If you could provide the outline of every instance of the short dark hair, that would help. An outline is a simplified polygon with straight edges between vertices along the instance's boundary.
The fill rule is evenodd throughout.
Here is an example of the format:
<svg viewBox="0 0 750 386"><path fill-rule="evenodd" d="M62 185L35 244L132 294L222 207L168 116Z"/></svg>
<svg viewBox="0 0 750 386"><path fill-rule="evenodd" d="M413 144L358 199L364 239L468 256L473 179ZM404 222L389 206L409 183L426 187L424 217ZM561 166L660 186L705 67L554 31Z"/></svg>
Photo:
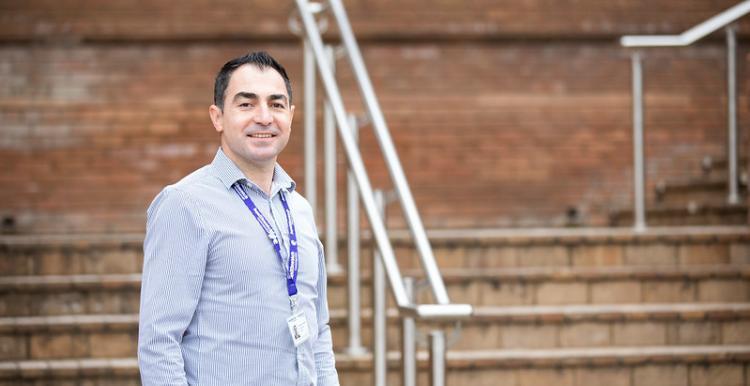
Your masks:
<svg viewBox="0 0 750 386"><path fill-rule="evenodd" d="M292 92L291 83L284 67L265 51L252 52L240 57L235 58L225 63L216 76L214 90L214 104L223 110L225 94L232 74L238 68L246 64L251 64L262 70L268 67L272 68L278 72L282 77L284 81L290 104L292 103Z"/></svg>

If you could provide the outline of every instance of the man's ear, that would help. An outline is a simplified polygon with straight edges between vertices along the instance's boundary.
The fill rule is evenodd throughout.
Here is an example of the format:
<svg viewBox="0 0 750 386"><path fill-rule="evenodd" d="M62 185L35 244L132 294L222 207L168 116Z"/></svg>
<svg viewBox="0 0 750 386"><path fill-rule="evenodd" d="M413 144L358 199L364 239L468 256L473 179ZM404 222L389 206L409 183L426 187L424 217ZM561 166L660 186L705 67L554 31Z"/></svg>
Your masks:
<svg viewBox="0 0 750 386"><path fill-rule="evenodd" d="M222 118L223 114L222 109L215 105L211 105L209 108L209 115L215 130L219 133L223 132Z"/></svg>
<svg viewBox="0 0 750 386"><path fill-rule="evenodd" d="M295 107L296 106L292 105L290 107L290 130L292 125L291 126L294 117Z"/></svg>

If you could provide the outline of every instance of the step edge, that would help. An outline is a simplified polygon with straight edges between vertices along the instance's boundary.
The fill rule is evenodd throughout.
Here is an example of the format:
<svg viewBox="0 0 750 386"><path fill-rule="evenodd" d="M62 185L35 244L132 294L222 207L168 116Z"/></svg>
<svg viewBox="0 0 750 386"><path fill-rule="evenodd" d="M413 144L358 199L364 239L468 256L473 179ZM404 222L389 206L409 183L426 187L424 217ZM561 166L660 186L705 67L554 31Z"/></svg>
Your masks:
<svg viewBox="0 0 750 386"><path fill-rule="evenodd" d="M495 321L506 322L573 322L596 321L602 322L625 321L704 321L730 320L750 318L750 303L683 303L635 304L540 306L474 306L475 314L466 323ZM41 331L62 331L69 329L76 331L117 331L138 327L138 313L129 314L87 314L42 316L0 317L0 333L11 333ZM330 317L333 323L340 323L346 319L347 310L343 308L330 309ZM399 319L396 308L388 308L387 318L394 321ZM372 320L371 308L363 308L361 315L362 320Z"/></svg>
<svg viewBox="0 0 750 386"><path fill-rule="evenodd" d="M578 348L527 350L464 350L460 351L448 350L446 357L447 367L452 370L506 367L627 366L679 363L696 364L736 362L750 363L750 345L726 345L724 346L682 346L676 347L662 346L640 347ZM17 378L43 378L51 376L72 377L89 375L134 376L139 375L137 358L84 359L0 361L0 379ZM338 370L370 370L372 366L372 355L368 354L354 356L342 353L335 353ZM389 368L398 368L400 364L400 352L390 350L387 354ZM419 351L416 356L420 368L426 368L428 355L427 351Z"/></svg>

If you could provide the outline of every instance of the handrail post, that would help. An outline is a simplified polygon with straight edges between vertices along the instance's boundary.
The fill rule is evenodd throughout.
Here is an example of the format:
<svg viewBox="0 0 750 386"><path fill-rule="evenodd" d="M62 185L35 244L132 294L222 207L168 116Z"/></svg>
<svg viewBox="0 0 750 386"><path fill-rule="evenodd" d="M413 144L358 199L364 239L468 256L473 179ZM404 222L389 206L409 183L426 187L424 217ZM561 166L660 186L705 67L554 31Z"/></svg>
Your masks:
<svg viewBox="0 0 750 386"><path fill-rule="evenodd" d="M359 196L357 190L356 181L350 169L347 176L348 232L348 305L349 345L345 351L351 355L363 355L366 351L361 342L361 316L360 293L360 229ZM351 113L349 120L353 137L356 142L358 139L358 126L356 116Z"/></svg>
<svg viewBox="0 0 750 386"><path fill-rule="evenodd" d="M336 184L337 180L336 165L336 124L330 103L327 98L324 105L324 154L325 186L325 201L326 245L327 265L326 270L331 274L341 273L343 270L341 266L338 262L337 195ZM331 72L335 75L335 62L334 51L331 46L326 46L326 53L328 57Z"/></svg>
<svg viewBox="0 0 750 386"><path fill-rule="evenodd" d="M644 152L643 102L642 61L640 52L632 52L632 82L633 104L633 135L634 157L634 199L635 203L634 208L634 227L637 232L642 232L646 230L645 202Z"/></svg>
<svg viewBox="0 0 750 386"><path fill-rule="evenodd" d="M736 73L736 49L737 45L736 31L734 25L726 26L727 56L727 96L728 118L728 150L727 154L728 170L728 186L729 194L727 199L729 204L739 204L738 183L737 122L737 96Z"/></svg>
<svg viewBox="0 0 750 386"><path fill-rule="evenodd" d="M416 386L416 328L414 318L406 316L402 318L402 374L403 386ZM410 277L405 277L403 281L407 295L412 303L416 303L414 287L414 279Z"/></svg>
<svg viewBox="0 0 750 386"><path fill-rule="evenodd" d="M372 309L373 329L373 386L385 386L387 378L386 315L386 286L385 275L381 258L381 254L376 250L373 254L373 259L372 263L373 271L372 289L373 293ZM375 190L374 195L376 204L385 225L385 200L384 193L380 190Z"/></svg>
<svg viewBox="0 0 750 386"><path fill-rule="evenodd" d="M430 376L429 386L445 386L446 360L446 344L444 331L440 330L434 330L430 332L430 345L429 349L430 361L430 368L429 372Z"/></svg>
<svg viewBox="0 0 750 386"><path fill-rule="evenodd" d="M317 184L316 161L316 88L315 59L309 44L304 40L303 72L304 80L304 128L305 132L304 136L305 180L305 195L312 208L314 218L317 211Z"/></svg>

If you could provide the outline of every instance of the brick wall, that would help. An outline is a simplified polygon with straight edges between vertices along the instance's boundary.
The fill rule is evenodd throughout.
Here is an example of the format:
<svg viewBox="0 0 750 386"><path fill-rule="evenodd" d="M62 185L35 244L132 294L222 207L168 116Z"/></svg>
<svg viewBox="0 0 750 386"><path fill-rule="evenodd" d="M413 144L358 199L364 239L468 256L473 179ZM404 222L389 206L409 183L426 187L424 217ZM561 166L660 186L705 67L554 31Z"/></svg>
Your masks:
<svg viewBox="0 0 750 386"><path fill-rule="evenodd" d="M614 38L622 33L677 32L733 4L729 1L706 1L677 5L667 1L633 2L619 5L590 1L570 11L558 2L478 2L470 9L463 2L414 0L399 8L391 2L348 2L356 32L363 34L362 50L426 226L563 226L567 208L578 208L586 225L604 225L610 209L630 206L632 171L631 110L629 52L618 47ZM219 142L206 113L212 97L213 76L224 61L252 49L268 49L290 70L297 98L297 113L292 140L281 161L303 189L301 54L298 43L286 30L287 7L260 0L253 8L239 2L209 3L194 1L180 8L156 1L133 8L129 2L78 2L80 6L62 10L43 2L4 3L0 31L0 165L0 216L13 216L21 232L87 232L142 231L145 208L160 188L211 160ZM722 156L725 142L724 50L720 38L685 49L647 51L645 60L647 169L649 187L660 179L682 179L699 174L698 161L705 155ZM743 34L740 67L740 122L743 153L748 143L750 77L745 76L750 59ZM389 186L376 142L368 128L362 132L362 148L375 186ZM362 112L351 74L342 60L339 75L349 109ZM258 24L227 22L233 14L237 20L261 20ZM394 210L391 225L403 225Z"/></svg>
<svg viewBox="0 0 750 386"><path fill-rule="evenodd" d="M631 33L674 33L688 28L736 4L736 0L698 0L687 2L660 0L599 1L595 0L560 1L550 0L407 0L344 0L345 5L360 38L401 40L405 37L431 40L436 38L461 39L533 38L610 37ZM291 39L286 20L294 6L294 1L262 0L247 1L233 0L210 1L190 0L179 4L166 0L156 0L135 3L127 0L73 0L65 2L51 2L43 0L17 0L0 3L2 25L0 35L3 40L102 40L111 41L147 39L170 40L183 40L231 38Z"/></svg>

